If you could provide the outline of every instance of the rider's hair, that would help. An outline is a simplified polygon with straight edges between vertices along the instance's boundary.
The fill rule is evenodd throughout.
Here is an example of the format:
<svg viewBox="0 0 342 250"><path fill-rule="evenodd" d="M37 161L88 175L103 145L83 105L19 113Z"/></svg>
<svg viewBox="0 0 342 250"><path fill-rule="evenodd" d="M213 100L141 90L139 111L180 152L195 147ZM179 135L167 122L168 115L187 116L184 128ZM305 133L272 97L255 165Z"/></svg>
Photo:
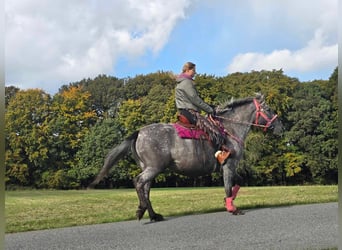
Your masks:
<svg viewBox="0 0 342 250"><path fill-rule="evenodd" d="M194 69L196 66L197 65L191 62L186 62L183 67L182 69L182 73L186 72L188 70Z"/></svg>

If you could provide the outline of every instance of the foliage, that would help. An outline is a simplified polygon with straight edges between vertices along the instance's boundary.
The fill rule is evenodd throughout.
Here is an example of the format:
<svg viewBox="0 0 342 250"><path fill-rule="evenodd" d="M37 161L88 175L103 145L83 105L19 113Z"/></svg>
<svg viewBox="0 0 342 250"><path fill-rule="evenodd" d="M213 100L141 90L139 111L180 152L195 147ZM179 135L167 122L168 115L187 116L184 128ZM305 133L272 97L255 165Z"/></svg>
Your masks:
<svg viewBox="0 0 342 250"><path fill-rule="evenodd" d="M123 137L123 132L121 127L115 119L109 118L103 120L99 120L95 125L85 137L80 149L76 155L77 163L71 171L74 175L77 181L82 187L86 187L95 177L98 174L99 168L103 164L104 156L108 153L110 149L118 144L122 141ZM128 174L119 167L113 169L113 171L108 178L111 179L122 180Z"/></svg>
<svg viewBox="0 0 342 250"><path fill-rule="evenodd" d="M17 92L9 102L6 111L6 183L14 185L27 185L37 187L60 188L67 188L72 187L71 182L63 179L67 179L68 175L68 171L75 163L75 156L85 135L88 131L90 127L96 120L96 113L90 109L87 101L90 95L77 87L70 87L52 98L41 90L30 90Z"/></svg>
<svg viewBox="0 0 342 250"><path fill-rule="evenodd" d="M174 99L175 80L171 72L158 72L124 79L103 75L62 86L57 94L52 96L39 89L21 90L12 86L6 88L6 113L5 117L6 127L6 186L26 186L40 188L52 188L65 189L86 187L98 172L108 151L131 133L148 124L162 122L176 122L176 109ZM278 137L253 128L247 139L244 157L239 166L239 172L245 185L279 185L317 183L324 184L337 184L337 134L337 79L338 73L336 68L328 80L317 80L310 82L301 82L296 79L284 75L282 70L263 71L254 71L247 73L236 73L221 77L203 74L197 75L195 81L199 93L205 101L212 105L217 105L233 98L252 96L257 92L263 93L269 106L277 113L285 128L284 136ZM108 187L131 186L131 179L141 172L130 156L117 163L101 186ZM214 173L209 177L191 178L167 172L157 177L155 186L171 186L222 185L221 173Z"/></svg>
<svg viewBox="0 0 342 250"><path fill-rule="evenodd" d="M337 82L331 80L329 81L317 81L301 84L297 91L293 93L295 102L293 102L288 112L288 119L291 129L285 134L288 141L287 151L300 156L300 163L297 167L303 167L309 170L305 177L312 179L316 182L321 183L337 183L337 137L338 133L337 128L337 109L333 108L338 106L331 101L332 96L337 90Z"/></svg>
<svg viewBox="0 0 342 250"><path fill-rule="evenodd" d="M5 157L6 167L6 181L13 184L24 185L35 185L38 177L43 170L48 166L49 162L49 127L48 123L50 112L51 99L49 95L38 89L33 89L26 91L19 91L9 100L5 115L6 149Z"/></svg>

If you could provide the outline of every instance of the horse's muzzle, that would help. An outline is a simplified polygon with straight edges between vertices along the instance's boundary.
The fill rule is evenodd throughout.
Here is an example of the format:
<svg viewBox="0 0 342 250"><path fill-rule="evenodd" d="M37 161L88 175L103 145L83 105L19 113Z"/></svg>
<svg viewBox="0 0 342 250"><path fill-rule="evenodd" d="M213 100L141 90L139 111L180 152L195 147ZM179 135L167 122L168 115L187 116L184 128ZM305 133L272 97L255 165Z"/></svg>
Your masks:
<svg viewBox="0 0 342 250"><path fill-rule="evenodd" d="M271 125L269 128L273 130L273 134L278 135L282 135L284 131L284 127L279 119L276 119Z"/></svg>

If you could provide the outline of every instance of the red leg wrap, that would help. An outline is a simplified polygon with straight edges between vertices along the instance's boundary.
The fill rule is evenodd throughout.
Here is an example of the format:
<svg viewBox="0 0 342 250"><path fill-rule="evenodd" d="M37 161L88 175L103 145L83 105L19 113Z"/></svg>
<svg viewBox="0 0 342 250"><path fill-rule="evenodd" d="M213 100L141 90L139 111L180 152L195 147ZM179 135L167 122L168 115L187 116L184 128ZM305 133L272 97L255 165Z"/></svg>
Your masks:
<svg viewBox="0 0 342 250"><path fill-rule="evenodd" d="M226 197L225 200L225 206L228 212L235 212L237 208L234 206L233 201L233 197Z"/></svg>

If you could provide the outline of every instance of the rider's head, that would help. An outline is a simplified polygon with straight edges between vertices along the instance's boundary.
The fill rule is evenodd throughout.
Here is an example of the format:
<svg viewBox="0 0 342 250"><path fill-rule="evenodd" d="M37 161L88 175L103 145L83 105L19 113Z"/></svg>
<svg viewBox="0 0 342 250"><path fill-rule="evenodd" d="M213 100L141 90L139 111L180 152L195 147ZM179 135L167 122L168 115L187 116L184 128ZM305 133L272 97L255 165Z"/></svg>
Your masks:
<svg viewBox="0 0 342 250"><path fill-rule="evenodd" d="M191 62L186 62L183 67L182 69L182 73L185 74L190 75L188 76L194 77L194 76L196 73L196 64L195 64Z"/></svg>

